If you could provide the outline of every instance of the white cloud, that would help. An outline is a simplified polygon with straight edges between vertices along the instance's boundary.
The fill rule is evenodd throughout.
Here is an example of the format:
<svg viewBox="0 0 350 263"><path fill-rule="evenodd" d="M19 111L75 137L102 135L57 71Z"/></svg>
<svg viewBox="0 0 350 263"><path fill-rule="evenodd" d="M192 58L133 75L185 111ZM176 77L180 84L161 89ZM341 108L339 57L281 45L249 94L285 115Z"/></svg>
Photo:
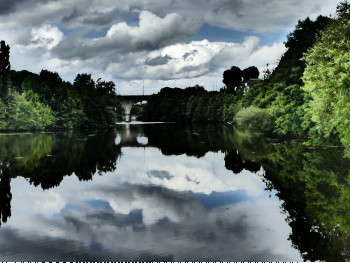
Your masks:
<svg viewBox="0 0 350 263"><path fill-rule="evenodd" d="M12 206L16 208L15 211L19 212L19 210L21 214L37 214L35 213L44 214L50 216L56 213L58 213L64 208L66 200L63 199L55 190L45 191L38 187L33 187L29 194L25 193L28 189L28 183L24 178L20 178L16 182L15 188L16 194L16 198L14 198L12 202Z"/></svg>
<svg viewBox="0 0 350 263"><path fill-rule="evenodd" d="M130 45L141 46L148 45L151 47L155 47L164 46L170 43L180 41L195 34L198 29L199 29L200 23L194 21L189 19L185 20L178 14L174 13L167 14L164 18L159 17L152 13L147 11L141 11L139 18L139 26L129 26L124 22L112 26L108 32L106 37L115 39L126 37Z"/></svg>
<svg viewBox="0 0 350 263"><path fill-rule="evenodd" d="M184 19L179 15L175 13L168 14L163 18L157 16L147 11L142 11L139 16L139 26L130 26L125 21L111 26L105 37L91 39L81 38L75 35L68 37L52 51L55 55L63 59L78 58L85 60L92 58L105 57L115 54L121 54L144 51L145 50L156 50L162 47L184 41L195 34L200 27L201 23L192 19Z"/></svg>
<svg viewBox="0 0 350 263"><path fill-rule="evenodd" d="M26 48L37 48L39 47L44 48L49 50L56 46L62 40L64 35L58 28L51 25L46 24L36 28L32 28L31 33L32 37L31 40L31 44Z"/></svg>

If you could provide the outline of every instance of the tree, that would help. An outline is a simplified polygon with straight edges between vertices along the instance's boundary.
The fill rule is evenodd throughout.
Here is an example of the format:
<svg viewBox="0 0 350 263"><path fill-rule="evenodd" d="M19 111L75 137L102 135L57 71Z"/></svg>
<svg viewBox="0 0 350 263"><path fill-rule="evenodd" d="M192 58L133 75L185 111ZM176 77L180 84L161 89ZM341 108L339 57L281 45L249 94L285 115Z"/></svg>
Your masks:
<svg viewBox="0 0 350 263"><path fill-rule="evenodd" d="M227 87L232 86L236 87L240 85L242 81L242 72L240 68L235 66L234 65L231 69L224 71L223 76L223 81L222 81L226 86Z"/></svg>
<svg viewBox="0 0 350 263"><path fill-rule="evenodd" d="M9 75L11 66L9 60L10 52L10 48L9 46L5 44L5 41L1 41L0 48L0 93L0 97L1 97L3 101L5 101L7 96L8 90Z"/></svg>
<svg viewBox="0 0 350 263"><path fill-rule="evenodd" d="M350 13L350 3L348 1L344 1L342 2L337 6L336 11L337 11L337 15L340 19L341 18L349 17Z"/></svg>
<svg viewBox="0 0 350 263"><path fill-rule="evenodd" d="M234 65L231 69L224 71L223 76L223 82L226 86L226 88L222 89L225 93L231 93L229 94L239 95L243 96L242 79L242 72L240 68L235 66Z"/></svg>
<svg viewBox="0 0 350 263"><path fill-rule="evenodd" d="M269 62L268 64L267 62L266 67L263 71L263 80L269 80L271 76L272 73L271 72L269 69Z"/></svg>
<svg viewBox="0 0 350 263"><path fill-rule="evenodd" d="M258 78L260 73L259 74L259 70L254 66L250 66L252 67L249 67L243 70L242 73L243 81L245 82L252 78Z"/></svg>
<svg viewBox="0 0 350 263"><path fill-rule="evenodd" d="M350 114L349 110L350 104L349 90L350 82L349 76L350 72L349 62L350 58L349 48L350 44L349 36L350 28L350 18L347 14L349 5L345 2L338 8L338 12L342 11L344 13L338 13L338 18L331 22L330 25L326 28L317 42L309 51L305 57L306 67L303 78L304 83L303 90L306 92L310 99L306 106L306 110L308 118L304 123L310 125L307 121L312 121L310 131L322 137L328 137L339 136L343 144L350 149Z"/></svg>

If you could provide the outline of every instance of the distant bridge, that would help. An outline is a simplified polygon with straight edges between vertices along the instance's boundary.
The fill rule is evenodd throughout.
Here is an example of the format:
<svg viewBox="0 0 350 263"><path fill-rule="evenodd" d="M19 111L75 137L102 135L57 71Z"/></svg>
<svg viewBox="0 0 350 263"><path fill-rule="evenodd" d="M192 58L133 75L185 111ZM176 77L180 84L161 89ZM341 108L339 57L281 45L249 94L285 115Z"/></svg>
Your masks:
<svg viewBox="0 0 350 263"><path fill-rule="evenodd" d="M134 105L139 102L146 101L147 101L153 96L151 95L121 95L117 97L120 99L121 106L123 107L125 114L125 120L126 122L130 122L131 120L131 110Z"/></svg>

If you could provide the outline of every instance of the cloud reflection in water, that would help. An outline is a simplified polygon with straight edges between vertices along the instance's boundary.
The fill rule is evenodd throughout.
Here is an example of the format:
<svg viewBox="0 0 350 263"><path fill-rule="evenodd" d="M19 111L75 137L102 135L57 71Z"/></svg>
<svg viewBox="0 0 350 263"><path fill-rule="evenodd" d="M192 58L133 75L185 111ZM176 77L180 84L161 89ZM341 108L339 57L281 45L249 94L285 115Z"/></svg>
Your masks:
<svg viewBox="0 0 350 263"><path fill-rule="evenodd" d="M156 148L139 149L126 147L121 150L123 154L116 171L107 173L102 176L95 175L92 181L81 182L75 177L65 177L59 187L43 191L41 188L32 188L24 178L16 178L11 181L13 218L0 229L0 254L2 259L18 260L24 257L30 260L72 259L81 260L137 260L259 260L266 261L301 260L298 251L292 248L287 236L291 230L280 211L280 202L275 198L268 198L268 194L264 191L265 186L259 176L244 170L239 175L226 170L223 153L208 153L200 159L183 155L177 156L165 156ZM7 246L8 242L17 245Z"/></svg>

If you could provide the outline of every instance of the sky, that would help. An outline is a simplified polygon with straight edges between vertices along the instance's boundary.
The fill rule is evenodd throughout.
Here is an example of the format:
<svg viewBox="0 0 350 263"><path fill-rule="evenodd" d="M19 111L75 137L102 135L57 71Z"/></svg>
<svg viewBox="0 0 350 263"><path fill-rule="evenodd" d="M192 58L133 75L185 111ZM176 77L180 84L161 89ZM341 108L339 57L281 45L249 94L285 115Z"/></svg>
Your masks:
<svg viewBox="0 0 350 263"><path fill-rule="evenodd" d="M145 0L10 0L0 0L0 36L11 48L10 59L13 70L27 70L38 74L43 68L58 73L64 80L73 82L78 73L90 73L94 79L101 78L107 81L114 81L118 94L142 94L143 90L145 94L157 93L163 86L184 88L198 84L203 86L208 90L218 90L223 86L222 79L223 71L236 65L242 69L255 65L262 73L268 63L273 68L286 50L283 44L287 34L293 30L299 19L304 19L308 16L313 19L320 15L334 15L338 0Z"/></svg>

